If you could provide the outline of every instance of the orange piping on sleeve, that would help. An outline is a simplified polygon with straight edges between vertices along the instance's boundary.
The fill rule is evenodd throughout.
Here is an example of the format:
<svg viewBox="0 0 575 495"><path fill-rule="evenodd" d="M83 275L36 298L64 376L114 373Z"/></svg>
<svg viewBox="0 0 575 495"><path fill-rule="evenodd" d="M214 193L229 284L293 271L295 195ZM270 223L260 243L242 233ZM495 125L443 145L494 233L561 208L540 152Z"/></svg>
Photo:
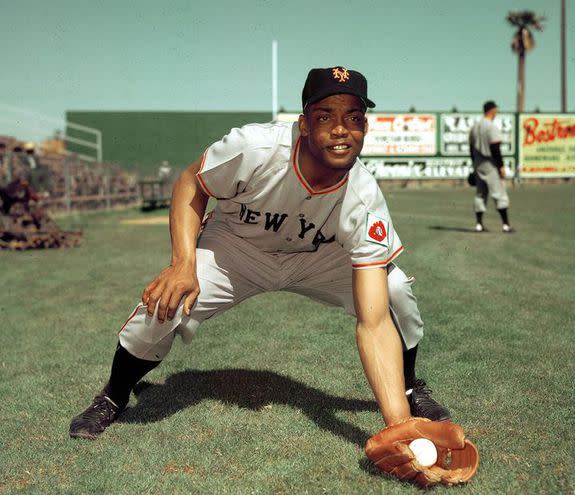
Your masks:
<svg viewBox="0 0 575 495"><path fill-rule="evenodd" d="M384 261L368 263L360 264L352 264L352 268L359 268L372 267L385 266L390 262L398 255L403 251L404 247L400 246L388 259Z"/></svg>
<svg viewBox="0 0 575 495"><path fill-rule="evenodd" d="M199 170L196 175L199 181L200 185L206 194L207 194L211 197L215 197L215 195L210 191L205 182L201 174L203 170L206 159L207 153L207 148L203 155L201 165Z"/></svg>

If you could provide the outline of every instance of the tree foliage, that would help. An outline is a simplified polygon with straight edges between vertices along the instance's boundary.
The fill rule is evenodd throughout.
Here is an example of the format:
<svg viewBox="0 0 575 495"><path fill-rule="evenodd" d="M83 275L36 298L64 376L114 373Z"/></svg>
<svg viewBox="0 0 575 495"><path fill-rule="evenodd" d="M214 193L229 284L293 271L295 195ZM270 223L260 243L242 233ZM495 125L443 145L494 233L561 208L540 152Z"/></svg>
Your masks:
<svg viewBox="0 0 575 495"><path fill-rule="evenodd" d="M534 29L538 31L543 31L544 28L543 23L546 19L544 16L540 16L531 11L514 11L508 13L506 20L517 29L513 36L511 46L514 53L523 54L527 51L533 49L535 45L534 37L530 29Z"/></svg>

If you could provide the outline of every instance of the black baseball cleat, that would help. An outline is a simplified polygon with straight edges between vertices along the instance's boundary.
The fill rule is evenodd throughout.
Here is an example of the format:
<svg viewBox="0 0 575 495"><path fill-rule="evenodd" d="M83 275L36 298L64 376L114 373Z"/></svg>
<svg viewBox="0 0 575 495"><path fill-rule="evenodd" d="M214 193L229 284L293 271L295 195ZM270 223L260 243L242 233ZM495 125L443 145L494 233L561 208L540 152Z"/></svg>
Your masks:
<svg viewBox="0 0 575 495"><path fill-rule="evenodd" d="M124 408L115 404L103 391L96 396L89 407L79 415L73 418L70 425L70 437L75 438L81 438L93 440L97 438L111 423L115 421Z"/></svg>
<svg viewBox="0 0 575 495"><path fill-rule="evenodd" d="M450 420L451 417L448 409L443 406L431 397L432 390L428 388L425 381L418 378L415 382L411 392L407 396L412 416L427 418L433 421L445 421Z"/></svg>

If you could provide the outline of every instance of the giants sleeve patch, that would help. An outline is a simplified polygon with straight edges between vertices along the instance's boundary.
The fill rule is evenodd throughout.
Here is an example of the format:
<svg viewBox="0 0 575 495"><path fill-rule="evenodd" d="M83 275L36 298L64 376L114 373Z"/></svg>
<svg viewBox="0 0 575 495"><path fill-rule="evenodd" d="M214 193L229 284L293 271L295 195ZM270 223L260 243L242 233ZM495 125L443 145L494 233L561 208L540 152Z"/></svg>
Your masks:
<svg viewBox="0 0 575 495"><path fill-rule="evenodd" d="M387 247L389 244L387 238L388 229L388 225L387 221L368 212L367 220L365 240L374 243L382 245Z"/></svg>

